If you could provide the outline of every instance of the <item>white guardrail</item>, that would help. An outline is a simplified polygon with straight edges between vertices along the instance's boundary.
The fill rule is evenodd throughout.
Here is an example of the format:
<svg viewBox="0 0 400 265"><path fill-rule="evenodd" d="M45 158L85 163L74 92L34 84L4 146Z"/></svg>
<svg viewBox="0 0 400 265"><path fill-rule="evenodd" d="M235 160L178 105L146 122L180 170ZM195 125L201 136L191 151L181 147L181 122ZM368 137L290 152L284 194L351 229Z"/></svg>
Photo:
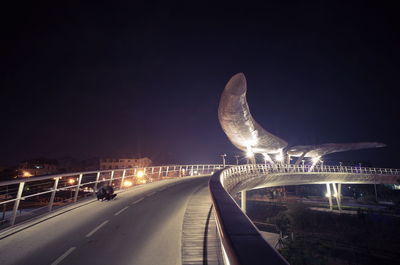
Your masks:
<svg viewBox="0 0 400 265"><path fill-rule="evenodd" d="M142 167L104 170L56 174L33 177L23 178L0 182L0 229L5 227L14 225L18 221L23 221L39 215L78 201L93 195L96 190L103 183L108 183L113 186L116 190L129 188L135 186L166 179L208 174L212 174L217 170L222 169L224 165L216 164L210 164L208 165L172 165L148 167Z"/></svg>
<svg viewBox="0 0 400 265"><path fill-rule="evenodd" d="M400 169L380 168L361 167L339 166L331 166L325 165L312 167L308 165L298 165L276 164L272 165L268 164L247 164L243 165L233 166L224 170L220 176L220 180L225 189L229 192L240 182L251 178L255 176L272 174L275 173L288 173L292 174L301 173L339 173L358 174L377 175L400 176Z"/></svg>

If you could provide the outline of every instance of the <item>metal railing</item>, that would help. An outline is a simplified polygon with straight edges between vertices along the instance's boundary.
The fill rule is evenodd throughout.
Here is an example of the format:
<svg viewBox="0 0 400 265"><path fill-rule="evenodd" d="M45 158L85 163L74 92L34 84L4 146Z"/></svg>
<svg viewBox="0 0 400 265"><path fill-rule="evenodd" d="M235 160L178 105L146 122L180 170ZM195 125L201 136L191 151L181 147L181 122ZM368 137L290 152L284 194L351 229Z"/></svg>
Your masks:
<svg viewBox="0 0 400 265"><path fill-rule="evenodd" d="M305 180L306 181L322 178L325 182L332 175L346 176L350 178L360 176L367 176L366 180L371 181L371 176L376 176L381 177L394 176L385 180L399 181L400 177L400 169L394 169L358 167L336 166L317 166L313 168L305 165L293 165L277 164L273 165L255 164L248 164L229 167L215 173L211 178L209 184L210 191L215 211L217 226L221 241L223 256L226 264L239 265L245 265L266 263L283 265L288 264L282 256L262 238L257 229L247 216L236 203L231 194L240 191L244 186L239 185L243 183L248 184L252 179L265 178L261 180L274 181L274 179L269 179L265 176L273 176L277 179L284 179L283 182L287 181L286 185L293 184L290 180L300 175L302 176L307 175L313 177ZM281 181L276 183L285 184ZM290 178L285 178L286 174Z"/></svg>
<svg viewBox="0 0 400 265"><path fill-rule="evenodd" d="M35 177L23 178L0 182L0 229L5 227L14 225L18 221L22 221L70 204L75 203L79 200L92 196L100 185L107 182L117 190L131 187L170 178L175 178L207 174L212 174L217 170L221 169L223 165L215 164L207 165L173 165L116 169L67 173L55 174Z"/></svg>
<svg viewBox="0 0 400 265"><path fill-rule="evenodd" d="M221 182L225 189L229 192L239 184L258 176L269 176L273 174L289 174L293 175L300 174L316 174L321 173L329 174L340 173L344 176L347 174L356 174L360 176L365 176L364 180L374 182L378 180L374 176L400 176L400 169L382 168L357 167L343 166L316 166L313 168L310 166L279 164L272 165L256 164L249 164L245 165L241 165L228 168L221 173ZM295 185L295 183L289 183L285 185ZM358 179L362 180L364 179L360 178ZM283 183L278 185L284 185Z"/></svg>

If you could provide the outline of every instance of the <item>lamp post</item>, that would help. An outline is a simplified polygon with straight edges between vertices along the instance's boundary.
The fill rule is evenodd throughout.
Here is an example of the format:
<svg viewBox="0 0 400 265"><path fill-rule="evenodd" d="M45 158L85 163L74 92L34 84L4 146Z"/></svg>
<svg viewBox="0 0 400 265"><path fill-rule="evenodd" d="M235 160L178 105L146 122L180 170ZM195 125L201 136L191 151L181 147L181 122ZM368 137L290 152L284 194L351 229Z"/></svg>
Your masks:
<svg viewBox="0 0 400 265"><path fill-rule="evenodd" d="M226 154L223 154L219 156L223 157L222 158L223 162L223 166L225 169L225 160Z"/></svg>
<svg viewBox="0 0 400 265"><path fill-rule="evenodd" d="M236 160L236 165L240 164L239 163L239 159L238 161L239 155L236 155L234 156Z"/></svg>

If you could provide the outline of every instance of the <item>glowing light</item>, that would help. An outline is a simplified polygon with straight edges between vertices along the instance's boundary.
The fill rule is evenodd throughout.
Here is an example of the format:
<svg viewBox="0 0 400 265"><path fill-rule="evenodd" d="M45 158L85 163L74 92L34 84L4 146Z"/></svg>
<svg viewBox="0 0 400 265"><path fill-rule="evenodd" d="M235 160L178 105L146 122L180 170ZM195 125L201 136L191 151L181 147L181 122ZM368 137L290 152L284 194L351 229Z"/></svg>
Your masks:
<svg viewBox="0 0 400 265"><path fill-rule="evenodd" d="M144 172L140 170L139 170L136 175L138 175L136 176L140 178L144 176Z"/></svg>
<svg viewBox="0 0 400 265"><path fill-rule="evenodd" d="M251 158L255 155L254 154L251 150L247 150L246 155L247 158Z"/></svg>
<svg viewBox="0 0 400 265"><path fill-rule="evenodd" d="M126 180L123 182L123 186L126 187L131 187L133 185L132 181L128 180Z"/></svg>
<svg viewBox="0 0 400 265"><path fill-rule="evenodd" d="M27 171L23 171L22 174L23 177L29 177L34 176L29 172Z"/></svg>
<svg viewBox="0 0 400 265"><path fill-rule="evenodd" d="M68 181L68 183L72 185L73 184L77 181L73 178L69 178Z"/></svg>
<svg viewBox="0 0 400 265"><path fill-rule="evenodd" d="M277 161L283 161L283 155L284 154L280 153L276 155L275 158Z"/></svg>
<svg viewBox="0 0 400 265"><path fill-rule="evenodd" d="M247 145L246 157L248 158L252 158L254 157L254 153L251 146L249 145Z"/></svg>
<svg viewBox="0 0 400 265"><path fill-rule="evenodd" d="M312 160L313 163L315 164L319 161L320 157L313 157Z"/></svg>

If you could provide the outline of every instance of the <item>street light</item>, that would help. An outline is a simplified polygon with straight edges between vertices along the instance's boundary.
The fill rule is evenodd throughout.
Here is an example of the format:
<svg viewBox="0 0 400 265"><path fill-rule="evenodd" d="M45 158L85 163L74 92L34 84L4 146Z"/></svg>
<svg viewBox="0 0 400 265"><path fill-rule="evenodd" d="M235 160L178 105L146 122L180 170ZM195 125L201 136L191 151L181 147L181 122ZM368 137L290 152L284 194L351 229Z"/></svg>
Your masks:
<svg viewBox="0 0 400 265"><path fill-rule="evenodd" d="M239 159L238 161L239 155L236 155L234 156L236 160L236 165L240 164L239 163Z"/></svg>
<svg viewBox="0 0 400 265"><path fill-rule="evenodd" d="M226 154L223 154L219 156L223 157L222 158L223 162L223 166L225 169L225 160Z"/></svg>

